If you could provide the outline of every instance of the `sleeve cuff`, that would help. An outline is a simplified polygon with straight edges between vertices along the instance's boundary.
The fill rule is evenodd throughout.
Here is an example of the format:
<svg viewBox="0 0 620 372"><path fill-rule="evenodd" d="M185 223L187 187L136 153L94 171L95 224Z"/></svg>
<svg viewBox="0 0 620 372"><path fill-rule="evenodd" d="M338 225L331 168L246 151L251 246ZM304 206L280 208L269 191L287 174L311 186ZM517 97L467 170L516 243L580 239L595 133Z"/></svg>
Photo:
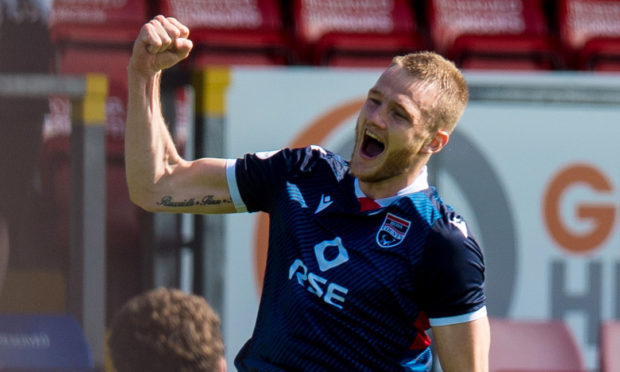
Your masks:
<svg viewBox="0 0 620 372"><path fill-rule="evenodd" d="M247 208L240 195L235 173L236 159L226 159L226 174L228 185L230 195L234 206L237 212L247 212Z"/></svg>
<svg viewBox="0 0 620 372"><path fill-rule="evenodd" d="M443 326L462 323L470 322L483 317L487 315L487 310L485 305L483 307L473 312L465 314L455 316L438 318L429 318L430 326Z"/></svg>

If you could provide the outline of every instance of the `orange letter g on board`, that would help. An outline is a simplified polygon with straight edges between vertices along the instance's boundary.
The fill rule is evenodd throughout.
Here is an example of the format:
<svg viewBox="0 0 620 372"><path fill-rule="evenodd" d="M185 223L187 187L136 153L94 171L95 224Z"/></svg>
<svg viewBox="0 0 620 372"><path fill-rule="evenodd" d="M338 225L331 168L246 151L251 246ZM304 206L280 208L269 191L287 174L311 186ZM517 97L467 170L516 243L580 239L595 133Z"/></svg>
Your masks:
<svg viewBox="0 0 620 372"><path fill-rule="evenodd" d="M613 227L615 218L615 210L614 206L602 204L577 204L576 209L576 216L580 219L592 221L592 228L584 232L576 232L564 223L560 209L563 194L569 188L578 184L585 185L599 192L608 192L612 190L612 186L603 173L590 165L576 164L565 168L555 175L545 193L543 202L544 216L549 232L558 244L571 253L586 253L595 250L609 235Z"/></svg>

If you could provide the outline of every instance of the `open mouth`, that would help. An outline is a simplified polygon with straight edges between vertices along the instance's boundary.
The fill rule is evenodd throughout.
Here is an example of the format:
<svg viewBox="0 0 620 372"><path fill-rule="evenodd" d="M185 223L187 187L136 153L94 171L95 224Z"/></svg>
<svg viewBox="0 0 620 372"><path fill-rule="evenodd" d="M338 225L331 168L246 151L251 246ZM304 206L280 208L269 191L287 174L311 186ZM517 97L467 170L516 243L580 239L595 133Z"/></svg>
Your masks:
<svg viewBox="0 0 620 372"><path fill-rule="evenodd" d="M381 140L371 133L366 131L363 138L361 147L361 151L364 155L368 157L373 158L381 154L384 150L385 146Z"/></svg>

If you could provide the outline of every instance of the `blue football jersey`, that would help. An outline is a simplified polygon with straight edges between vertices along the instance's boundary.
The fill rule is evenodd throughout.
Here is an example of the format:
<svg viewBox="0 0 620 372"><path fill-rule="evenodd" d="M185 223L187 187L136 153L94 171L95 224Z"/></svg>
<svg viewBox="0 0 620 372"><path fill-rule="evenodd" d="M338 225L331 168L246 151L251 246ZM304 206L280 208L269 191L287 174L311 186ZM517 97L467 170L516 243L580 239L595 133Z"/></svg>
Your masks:
<svg viewBox="0 0 620 372"><path fill-rule="evenodd" d="M270 217L268 259L255 329L234 362L239 371L426 371L430 365L430 342L425 332L432 325L442 325L470 321L486 314L484 290L484 266L482 252L459 215L440 200L433 186L391 198L387 204L376 209L362 211L356 193L356 179L350 174L348 161L315 145L305 148L253 154L228 162L227 171L230 192L238 211L265 211Z"/></svg>

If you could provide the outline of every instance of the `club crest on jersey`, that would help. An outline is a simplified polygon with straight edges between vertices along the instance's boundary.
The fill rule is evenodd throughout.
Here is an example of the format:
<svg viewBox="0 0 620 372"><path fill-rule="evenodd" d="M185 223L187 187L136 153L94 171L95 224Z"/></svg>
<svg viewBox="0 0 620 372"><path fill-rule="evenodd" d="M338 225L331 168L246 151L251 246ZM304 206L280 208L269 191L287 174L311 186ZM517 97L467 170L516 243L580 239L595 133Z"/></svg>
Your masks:
<svg viewBox="0 0 620 372"><path fill-rule="evenodd" d="M395 214L388 213L376 236L376 241L378 245L384 248L388 248L393 247L401 243L404 239L410 227L411 222L394 215Z"/></svg>

